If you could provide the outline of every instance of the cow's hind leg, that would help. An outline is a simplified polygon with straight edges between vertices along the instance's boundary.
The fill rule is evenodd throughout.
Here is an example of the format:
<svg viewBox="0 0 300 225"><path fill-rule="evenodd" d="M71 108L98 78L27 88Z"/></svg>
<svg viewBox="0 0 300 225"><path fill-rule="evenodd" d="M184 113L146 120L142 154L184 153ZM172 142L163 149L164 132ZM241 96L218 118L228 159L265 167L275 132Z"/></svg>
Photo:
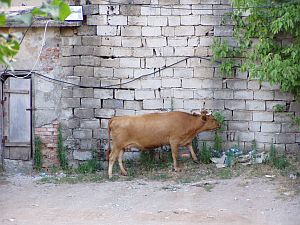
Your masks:
<svg viewBox="0 0 300 225"><path fill-rule="evenodd" d="M127 176L128 174L123 165L122 158L123 158L124 150L122 149L119 153L118 157L118 161L121 172L122 175Z"/></svg>
<svg viewBox="0 0 300 225"><path fill-rule="evenodd" d="M188 147L191 154L192 158L195 163L199 163L199 162L196 155L192 146L192 144L189 144Z"/></svg>
<svg viewBox="0 0 300 225"><path fill-rule="evenodd" d="M181 171L180 170L180 167L179 169L177 160L178 152L178 145L176 144L172 144L171 142L170 146L171 144L171 149L173 161L174 170L177 172Z"/></svg>
<svg viewBox="0 0 300 225"><path fill-rule="evenodd" d="M112 177L112 172L113 166L119 154L119 152L118 148L113 147L112 151L110 152L109 159L108 174L110 180Z"/></svg>

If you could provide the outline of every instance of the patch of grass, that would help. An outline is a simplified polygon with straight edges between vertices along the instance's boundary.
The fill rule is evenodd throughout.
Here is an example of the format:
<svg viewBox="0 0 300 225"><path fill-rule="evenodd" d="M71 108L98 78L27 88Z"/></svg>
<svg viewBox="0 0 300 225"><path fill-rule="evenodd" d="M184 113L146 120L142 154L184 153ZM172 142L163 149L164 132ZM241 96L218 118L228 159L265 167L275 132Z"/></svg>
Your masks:
<svg viewBox="0 0 300 225"><path fill-rule="evenodd" d="M149 177L150 180L162 181L170 179L171 177L169 174L165 173L160 173L158 174L154 174Z"/></svg>
<svg viewBox="0 0 300 225"><path fill-rule="evenodd" d="M286 106L281 104L277 104L273 106L273 111L276 112L284 112L286 107L284 107Z"/></svg>
<svg viewBox="0 0 300 225"><path fill-rule="evenodd" d="M57 146L58 152L58 157L60 164L60 165L63 170L67 170L69 166L68 167L69 163L67 155L67 151L63 143L63 140L61 128L60 126L58 129L58 142Z"/></svg>
<svg viewBox="0 0 300 225"><path fill-rule="evenodd" d="M35 136L34 142L35 146L34 153L34 166L35 170L40 171L42 168L42 142L41 138L37 136L36 138Z"/></svg>
<svg viewBox="0 0 300 225"><path fill-rule="evenodd" d="M77 169L76 168L75 172L81 174L96 173L94 172L101 170L102 168L99 160L98 160L94 158L89 160L88 160L80 164L79 165Z"/></svg>
<svg viewBox="0 0 300 225"><path fill-rule="evenodd" d="M70 175L63 177L54 176L44 177L37 182L42 184L45 183L63 184L67 183L67 184L86 183L91 182L93 183L98 182L102 182L105 180L103 175L101 174L72 174L74 175Z"/></svg>
<svg viewBox="0 0 300 225"><path fill-rule="evenodd" d="M212 154L211 152L208 148L206 142L203 142L202 149L201 149L199 157L201 162L205 164L207 164L211 163Z"/></svg>
<svg viewBox="0 0 300 225"><path fill-rule="evenodd" d="M216 174L218 178L225 179L229 179L233 177L233 172L231 168L223 168L219 170L218 169Z"/></svg>
<svg viewBox="0 0 300 225"><path fill-rule="evenodd" d="M268 160L267 158L267 163L272 166L273 166L278 169L282 170L289 166L289 163L285 155L283 154L278 153L278 152L275 147L274 144L271 144L269 155Z"/></svg>

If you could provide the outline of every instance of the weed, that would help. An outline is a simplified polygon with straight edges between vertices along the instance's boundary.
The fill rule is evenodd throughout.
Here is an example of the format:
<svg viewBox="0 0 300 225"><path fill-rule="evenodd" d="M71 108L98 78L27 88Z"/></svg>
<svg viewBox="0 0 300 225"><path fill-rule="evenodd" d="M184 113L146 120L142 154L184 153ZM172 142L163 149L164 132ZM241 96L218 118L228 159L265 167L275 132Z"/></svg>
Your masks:
<svg viewBox="0 0 300 225"><path fill-rule="evenodd" d="M76 172L80 174L84 174L95 173L97 171L103 170L100 162L98 159L98 154L96 150L92 149L92 159L87 160L84 162L80 164L76 170Z"/></svg>
<svg viewBox="0 0 300 225"><path fill-rule="evenodd" d="M211 161L210 160L212 156L212 154L210 150L208 148L206 142L203 142L202 148L200 154L200 161L204 163L205 164L209 164Z"/></svg>
<svg viewBox="0 0 300 225"><path fill-rule="evenodd" d="M272 142L270 149L269 156L267 162L272 166L273 166L278 169L282 170L286 168L289 164L289 163L285 155L283 154L279 154L276 149L273 143Z"/></svg>
<svg viewBox="0 0 300 225"><path fill-rule="evenodd" d="M213 149L220 153L222 152L222 148L223 140L221 136L220 137L220 132L224 130L225 128L225 117L219 112L214 112L213 115L213 117L217 120L220 125L220 128L215 132L214 137L214 142Z"/></svg>
<svg viewBox="0 0 300 225"><path fill-rule="evenodd" d="M68 169L68 163L67 152L65 146L63 144L63 140L61 128L59 126L58 133L58 142L57 146L58 150L58 157L60 164L61 168L64 170Z"/></svg>
<svg viewBox="0 0 300 225"><path fill-rule="evenodd" d="M273 106L274 113L275 112L284 112L286 107L284 107L286 106L281 104L277 104Z"/></svg>
<svg viewBox="0 0 300 225"><path fill-rule="evenodd" d="M219 178L224 179L229 179L233 176L233 172L232 172L231 168L224 168L222 169L217 171L217 174L216 174Z"/></svg>
<svg viewBox="0 0 300 225"><path fill-rule="evenodd" d="M158 180L162 181L160 180L166 180L170 178L170 176L166 173L159 173L161 174L156 174L149 177L149 179L154 180L160 181Z"/></svg>
<svg viewBox="0 0 300 225"><path fill-rule="evenodd" d="M35 145L34 160L34 166L37 171L40 171L42 168L42 142L41 138L37 136L34 141Z"/></svg>

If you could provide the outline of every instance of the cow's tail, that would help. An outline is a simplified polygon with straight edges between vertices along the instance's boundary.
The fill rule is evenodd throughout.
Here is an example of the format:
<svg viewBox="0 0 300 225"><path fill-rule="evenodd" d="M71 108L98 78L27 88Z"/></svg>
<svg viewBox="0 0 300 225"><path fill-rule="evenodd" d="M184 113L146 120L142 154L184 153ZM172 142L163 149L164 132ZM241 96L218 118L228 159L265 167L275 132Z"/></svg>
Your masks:
<svg viewBox="0 0 300 225"><path fill-rule="evenodd" d="M108 161L109 160L109 156L111 151L110 140L110 127L112 120L111 118L108 123L108 147L106 153L106 160Z"/></svg>

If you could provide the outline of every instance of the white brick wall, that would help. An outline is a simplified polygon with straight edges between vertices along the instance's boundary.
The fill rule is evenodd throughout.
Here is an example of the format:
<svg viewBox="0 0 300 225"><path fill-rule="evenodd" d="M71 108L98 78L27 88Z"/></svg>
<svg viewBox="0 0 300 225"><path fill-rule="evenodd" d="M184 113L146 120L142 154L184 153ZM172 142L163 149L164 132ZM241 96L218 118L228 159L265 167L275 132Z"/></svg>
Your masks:
<svg viewBox="0 0 300 225"><path fill-rule="evenodd" d="M225 115L228 128L233 135L228 135L228 141L242 141L241 146L249 146L254 138L259 146L265 148L273 141L278 146L288 149L295 149L295 143L300 143L300 138L297 127L290 127L290 118L285 111L281 114L273 113L273 106L280 103L293 114L298 110L293 96L280 92L278 85L273 86L265 82L261 83L256 80L248 80L248 73L236 72L236 77L231 79L222 78L217 64L207 60L196 58L191 58L164 70L158 70L179 61L188 56L195 56L212 57L211 46L214 36L229 40L230 44L235 44L232 38L233 26L221 24L221 15L226 11L218 11L219 8L228 8L231 4L226 0L150 0L146 3L166 5L174 3L174 8L184 8L181 9L154 8L138 5L134 2L125 6L102 4L95 0L91 2L99 7L99 14L87 15L86 20L86 33L82 30L73 36L73 32L62 37L62 54L61 63L66 80L73 79L79 84L102 85L119 84L155 71L156 73L130 83L122 85L122 89L108 90L94 89L93 96L80 96L81 92L73 90L68 94L68 99L76 98L76 102L64 103L65 114L71 114L78 107L90 107L95 99L98 105L94 115L101 118L101 129L106 128L108 119L115 115L131 115L170 109L186 111L198 110L204 106L208 109L221 112ZM89 127L86 132L90 134ZM80 134L75 132L80 139Z"/></svg>

